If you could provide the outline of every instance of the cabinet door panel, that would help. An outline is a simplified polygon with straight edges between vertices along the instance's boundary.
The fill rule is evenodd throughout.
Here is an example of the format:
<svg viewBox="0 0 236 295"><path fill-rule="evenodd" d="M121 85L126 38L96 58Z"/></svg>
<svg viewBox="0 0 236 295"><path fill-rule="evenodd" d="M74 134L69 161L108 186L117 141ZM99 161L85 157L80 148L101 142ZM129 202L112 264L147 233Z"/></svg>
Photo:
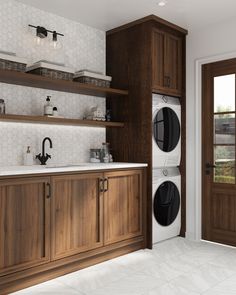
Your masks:
<svg viewBox="0 0 236 295"><path fill-rule="evenodd" d="M56 259L79 253L85 251L101 246L103 242L101 229L102 225L102 196L99 191L100 174L87 174L79 176L63 176L53 177L52 227L52 255L53 259Z"/></svg>
<svg viewBox="0 0 236 295"><path fill-rule="evenodd" d="M142 233L142 173L136 169L132 171L127 171L106 173L105 176L108 180L108 190L104 194L104 243L109 244L130 238L141 235Z"/></svg>
<svg viewBox="0 0 236 295"><path fill-rule="evenodd" d="M50 260L49 251L49 227L50 201L45 194L45 187L48 180L46 179L38 179L34 180L13 180L9 182L1 182L0 185L0 273L6 274L6 273L26 268L46 262Z"/></svg>
<svg viewBox="0 0 236 295"><path fill-rule="evenodd" d="M175 95L181 95L182 85L182 39L172 35L168 34L166 34L165 39L165 55L164 59L165 61L165 65L164 76L169 78L167 85L168 85L169 93Z"/></svg>
<svg viewBox="0 0 236 295"><path fill-rule="evenodd" d="M165 88L165 84L164 69L164 61L165 51L164 53L165 47L164 49L165 43L165 33L161 31L157 30L153 30L152 45L152 70L153 84L153 88L159 89L163 89Z"/></svg>

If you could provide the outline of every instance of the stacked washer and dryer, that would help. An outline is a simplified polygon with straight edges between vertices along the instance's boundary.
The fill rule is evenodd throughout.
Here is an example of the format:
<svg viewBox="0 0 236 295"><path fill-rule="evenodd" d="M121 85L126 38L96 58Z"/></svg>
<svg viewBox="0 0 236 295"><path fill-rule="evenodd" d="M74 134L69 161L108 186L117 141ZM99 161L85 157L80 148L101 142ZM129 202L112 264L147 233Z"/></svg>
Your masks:
<svg viewBox="0 0 236 295"><path fill-rule="evenodd" d="M155 94L153 94L153 102L152 106L153 118L152 159L153 157L153 208L152 212L153 226L153 244L179 235L181 226L181 178L178 166L180 165L181 153L181 109L180 102L178 98Z"/></svg>

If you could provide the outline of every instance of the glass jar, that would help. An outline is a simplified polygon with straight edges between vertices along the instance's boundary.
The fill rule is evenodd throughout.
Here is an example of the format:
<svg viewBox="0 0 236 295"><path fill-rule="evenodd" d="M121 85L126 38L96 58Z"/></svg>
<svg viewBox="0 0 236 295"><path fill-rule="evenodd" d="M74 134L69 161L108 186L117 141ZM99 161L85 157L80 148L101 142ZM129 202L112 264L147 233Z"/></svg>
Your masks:
<svg viewBox="0 0 236 295"><path fill-rule="evenodd" d="M111 144L107 143L102 143L101 154L101 162L108 163L109 161L110 154L109 149L110 151L109 145Z"/></svg>
<svg viewBox="0 0 236 295"><path fill-rule="evenodd" d="M0 99L0 114L5 114L5 101L2 99Z"/></svg>

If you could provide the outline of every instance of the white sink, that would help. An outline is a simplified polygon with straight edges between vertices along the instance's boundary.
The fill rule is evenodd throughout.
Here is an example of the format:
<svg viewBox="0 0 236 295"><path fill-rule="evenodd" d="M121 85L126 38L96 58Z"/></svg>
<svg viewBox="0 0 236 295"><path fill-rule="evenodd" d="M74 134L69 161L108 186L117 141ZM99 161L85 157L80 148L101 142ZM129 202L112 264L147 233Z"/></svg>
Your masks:
<svg viewBox="0 0 236 295"><path fill-rule="evenodd" d="M45 165L44 168L66 168L75 167L86 166L86 163L82 164L66 164L50 165Z"/></svg>

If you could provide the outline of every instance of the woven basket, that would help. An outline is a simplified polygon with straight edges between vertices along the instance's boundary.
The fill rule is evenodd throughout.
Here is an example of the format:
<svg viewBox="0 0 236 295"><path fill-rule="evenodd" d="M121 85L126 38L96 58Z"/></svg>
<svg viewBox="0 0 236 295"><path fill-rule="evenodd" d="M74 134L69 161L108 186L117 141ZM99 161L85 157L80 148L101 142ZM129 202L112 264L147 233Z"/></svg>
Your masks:
<svg viewBox="0 0 236 295"><path fill-rule="evenodd" d="M90 77L83 76L81 77L74 78L74 81L82 83L89 84L96 86L101 87L109 88L111 84L111 82L109 81L104 80Z"/></svg>
<svg viewBox="0 0 236 295"><path fill-rule="evenodd" d="M0 69L5 70L9 70L21 72L25 72L26 66L26 64L25 63L21 63L13 61L6 60L4 59L0 59Z"/></svg>
<svg viewBox="0 0 236 295"><path fill-rule="evenodd" d="M51 69L45 68L38 68L27 72L29 73L37 75L39 75L53 79L68 80L73 80L73 73L65 72Z"/></svg>

